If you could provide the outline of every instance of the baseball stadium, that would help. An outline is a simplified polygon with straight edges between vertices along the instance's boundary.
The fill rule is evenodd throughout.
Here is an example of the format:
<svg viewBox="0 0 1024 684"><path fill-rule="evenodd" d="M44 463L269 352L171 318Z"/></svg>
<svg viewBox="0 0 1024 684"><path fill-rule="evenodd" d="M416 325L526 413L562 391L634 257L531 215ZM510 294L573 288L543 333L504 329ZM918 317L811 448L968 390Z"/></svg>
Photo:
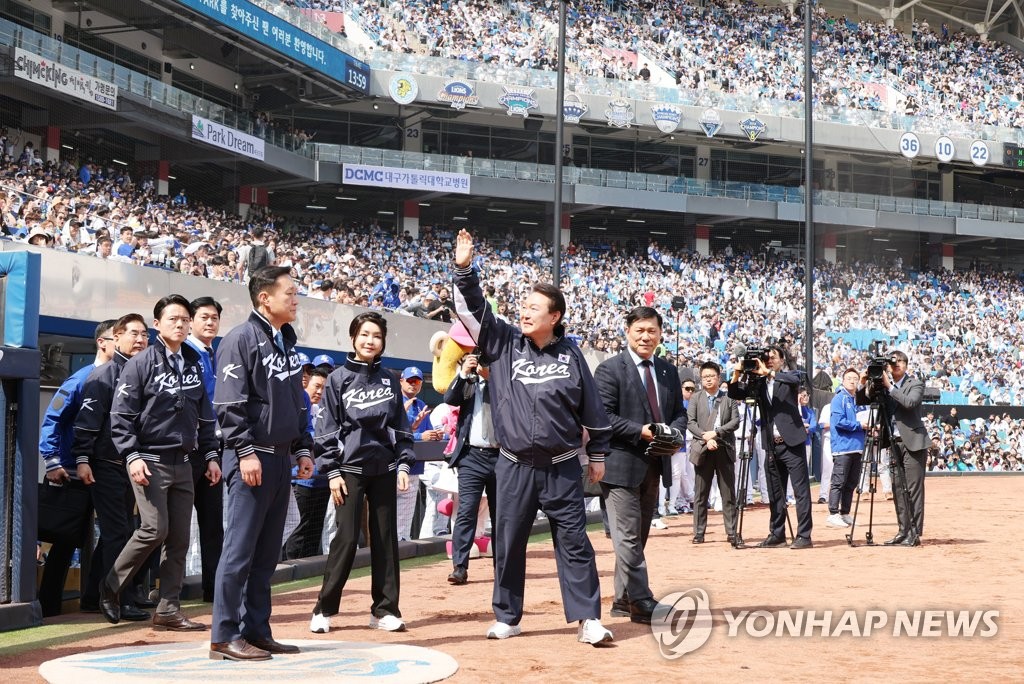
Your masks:
<svg viewBox="0 0 1024 684"><path fill-rule="evenodd" d="M0 0L0 425L0 664L5 682L507 681L670 681L712 676L784 680L1017 681L1024 635L1018 502L1024 489L1024 10L1020 0L823 0L162 0Z"/></svg>

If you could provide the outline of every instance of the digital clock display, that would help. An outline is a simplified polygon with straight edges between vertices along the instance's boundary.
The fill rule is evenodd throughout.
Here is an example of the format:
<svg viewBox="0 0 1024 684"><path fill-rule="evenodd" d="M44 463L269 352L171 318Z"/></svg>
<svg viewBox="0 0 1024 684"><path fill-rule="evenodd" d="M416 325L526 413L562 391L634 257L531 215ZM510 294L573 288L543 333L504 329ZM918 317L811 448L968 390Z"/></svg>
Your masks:
<svg viewBox="0 0 1024 684"><path fill-rule="evenodd" d="M1019 145L1012 143L1004 143L1004 166L1016 169L1024 169L1024 146Z"/></svg>

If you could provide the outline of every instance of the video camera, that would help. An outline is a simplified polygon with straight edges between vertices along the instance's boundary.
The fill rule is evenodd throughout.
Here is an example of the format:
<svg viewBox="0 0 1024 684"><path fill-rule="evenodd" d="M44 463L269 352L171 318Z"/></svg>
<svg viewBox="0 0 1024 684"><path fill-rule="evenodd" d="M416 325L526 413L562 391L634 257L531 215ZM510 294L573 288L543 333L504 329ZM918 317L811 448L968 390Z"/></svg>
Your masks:
<svg viewBox="0 0 1024 684"><path fill-rule="evenodd" d="M898 361L893 354L887 350L887 342L880 340L875 340L869 344L868 349L869 356L870 356L867 369L867 374L870 381L875 384L880 384L882 379L883 375L889 367Z"/></svg>
<svg viewBox="0 0 1024 684"><path fill-rule="evenodd" d="M746 347L742 342L738 342L733 349L733 354L737 360L741 362L741 371L745 374L751 374L758 370L758 359L767 363L768 357L768 349L764 347Z"/></svg>

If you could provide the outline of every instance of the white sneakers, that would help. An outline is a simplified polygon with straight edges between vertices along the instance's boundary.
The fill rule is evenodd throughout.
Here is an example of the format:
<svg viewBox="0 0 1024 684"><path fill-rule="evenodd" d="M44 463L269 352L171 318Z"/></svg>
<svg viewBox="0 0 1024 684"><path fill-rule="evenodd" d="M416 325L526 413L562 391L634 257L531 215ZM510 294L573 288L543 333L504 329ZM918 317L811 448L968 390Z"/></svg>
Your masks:
<svg viewBox="0 0 1024 684"><path fill-rule="evenodd" d="M845 528L849 526L845 519L839 514L830 514L826 520L826 526L832 528Z"/></svg>
<svg viewBox="0 0 1024 684"><path fill-rule="evenodd" d="M581 622L577 638L579 642L595 645L613 641L613 634L601 624L599 619L588 619ZM489 639L506 639L520 635L522 631L520 626L515 626L496 621L488 630L485 636Z"/></svg>
<svg viewBox="0 0 1024 684"><path fill-rule="evenodd" d="M325 616L319 613L315 613L311 620L309 629L312 633L325 634L329 632L331 627L331 621L329 616Z"/></svg>
<svg viewBox="0 0 1024 684"><path fill-rule="evenodd" d="M516 636L521 635L521 627L517 625L510 625L500 622L496 622L487 630L486 637L489 639L505 639Z"/></svg>
<svg viewBox="0 0 1024 684"><path fill-rule="evenodd" d="M845 522L846 522L848 526L852 526L854 521L854 519L852 515L847 514L845 515L841 515L841 519Z"/></svg>
<svg viewBox="0 0 1024 684"><path fill-rule="evenodd" d="M661 530L668 529L668 525L660 518L653 518L651 524L651 528Z"/></svg>
<svg viewBox="0 0 1024 684"><path fill-rule="evenodd" d="M371 617L369 624L370 629L377 629L392 632L406 631L406 626L403 620L393 615L387 614L379 618L375 616Z"/></svg>
<svg viewBox="0 0 1024 684"><path fill-rule="evenodd" d="M600 620L595 618L582 621L580 625L577 638L579 642L595 645L606 642L611 642L614 638L612 633L601 624Z"/></svg>
<svg viewBox="0 0 1024 684"><path fill-rule="evenodd" d="M405 623L398 617L391 615L385 615L381 618L371 617L369 624L370 628L392 632L405 631L406 627ZM329 632L331 628L331 617L316 612L312 617L309 628L312 633L325 634Z"/></svg>

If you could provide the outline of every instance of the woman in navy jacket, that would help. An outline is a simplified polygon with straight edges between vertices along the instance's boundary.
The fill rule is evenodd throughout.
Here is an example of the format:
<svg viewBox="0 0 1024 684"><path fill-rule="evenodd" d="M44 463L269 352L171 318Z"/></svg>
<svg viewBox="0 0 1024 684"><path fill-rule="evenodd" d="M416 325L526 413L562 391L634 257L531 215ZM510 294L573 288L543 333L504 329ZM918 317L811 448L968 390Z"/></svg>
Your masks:
<svg viewBox="0 0 1024 684"><path fill-rule="evenodd" d="M368 500L372 579L371 586L372 601L370 627L390 631L403 631L405 627L399 608L399 565L396 515L398 490L407 491L409 481L408 474L414 459L412 436L397 376L381 366L387 331L386 320L377 312L367 312L354 317L349 330L354 350L330 376L322 398L323 411L315 426L315 443L318 471L327 475L336 512L338 530L331 544L323 583L309 628L316 634L330 631L330 617L338 612L342 591L351 571L358 541L364 498Z"/></svg>

